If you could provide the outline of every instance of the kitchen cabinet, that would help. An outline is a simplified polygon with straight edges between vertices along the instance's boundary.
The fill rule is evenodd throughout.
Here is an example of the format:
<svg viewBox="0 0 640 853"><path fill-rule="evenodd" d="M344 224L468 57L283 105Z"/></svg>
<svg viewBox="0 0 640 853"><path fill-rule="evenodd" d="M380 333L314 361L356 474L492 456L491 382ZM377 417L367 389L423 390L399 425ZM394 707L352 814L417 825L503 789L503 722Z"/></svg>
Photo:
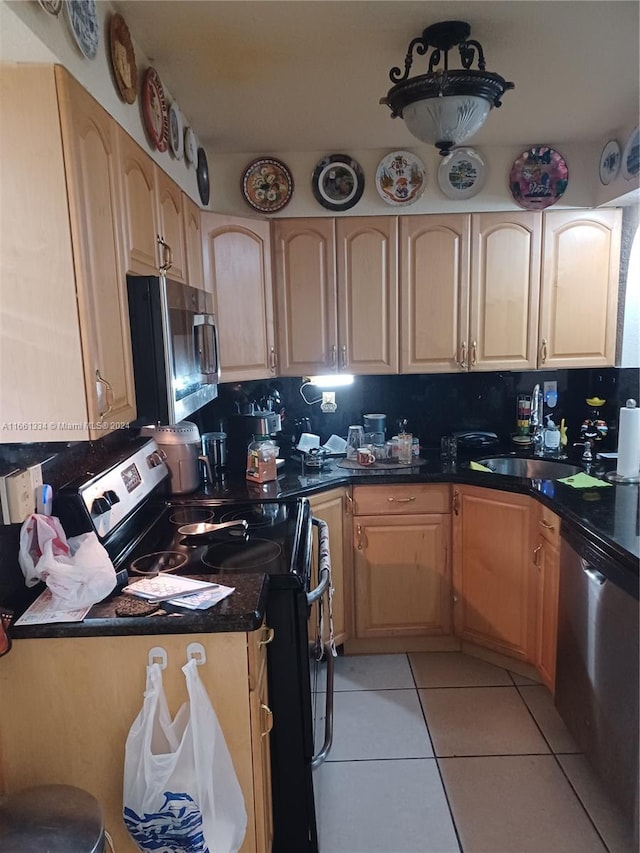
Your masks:
<svg viewBox="0 0 640 853"><path fill-rule="evenodd" d="M358 374L393 374L398 372L397 329L398 322L397 221L396 217L345 217L292 220L276 220L273 224L274 261L278 328L279 374L296 376L342 371Z"/></svg>
<svg viewBox="0 0 640 853"><path fill-rule="evenodd" d="M226 382L269 378L276 374L275 332L274 328L270 225L269 221L202 213L202 244L205 274L205 289L212 293L217 317L221 367L221 381Z"/></svg>
<svg viewBox="0 0 640 853"><path fill-rule="evenodd" d="M351 540L351 522L349 488L338 488L309 497L312 515L328 523L330 540L333 594L332 603L334 630L334 640L336 645L343 644L350 634L349 616L351 609L352 549ZM313 558L313 585L317 585L317 543L314 541ZM324 644L329 640L328 614L325 612L325 629L323 639ZM313 615L310 619L311 626L316 624Z"/></svg>
<svg viewBox="0 0 640 853"><path fill-rule="evenodd" d="M86 789L98 799L104 811L105 824L119 853L134 853L137 849L121 821L124 745L129 730L142 705L148 654L153 645L160 645L167 651L168 665L163 674L164 688L172 717L187 698L182 667L186 659L186 647L193 641L204 646L208 661L197 669L219 720L244 797L248 820L246 837L241 850L247 853L262 853L271 849L272 823L268 732L272 722L266 694L265 649L271 633L267 627L251 633L232 633L18 640L0 668L0 734L5 794L37 784L71 784Z"/></svg>
<svg viewBox="0 0 640 853"><path fill-rule="evenodd" d="M184 237L186 272L186 281L190 286L205 289L204 282L203 254L202 243L201 214L200 207L182 192L182 199L184 230Z"/></svg>
<svg viewBox="0 0 640 853"><path fill-rule="evenodd" d="M617 304L621 224L621 209L600 209L584 211L545 211L544 216L541 300L539 335L539 367L550 368L613 366L615 357Z"/></svg>
<svg viewBox="0 0 640 853"><path fill-rule="evenodd" d="M454 620L455 632L460 638L526 662L536 662L538 605L538 576L532 559L531 536L531 500L526 496L471 486L456 486L453 493L453 560Z"/></svg>
<svg viewBox="0 0 640 853"><path fill-rule="evenodd" d="M533 531L532 535L533 549L533 562L538 574L538 613L535 663L542 680L553 694L555 686L556 652L557 643L560 558L560 519L546 507L536 503L532 510Z"/></svg>
<svg viewBox="0 0 640 853"><path fill-rule="evenodd" d="M408 638L448 635L451 630L450 551L450 504L449 487L444 485L400 484L384 486L353 486L353 531L355 618L354 632L357 639Z"/></svg>
<svg viewBox="0 0 640 853"><path fill-rule="evenodd" d="M158 224L161 252L163 259L162 263L166 268L168 278L179 282L187 283L186 270L186 257L183 206L183 193L167 174L154 163L158 213Z"/></svg>
<svg viewBox="0 0 640 853"><path fill-rule="evenodd" d="M535 369L536 359L541 222L539 214L523 212L467 215L426 215L400 218L401 320L401 373L451 372L457 370Z"/></svg>

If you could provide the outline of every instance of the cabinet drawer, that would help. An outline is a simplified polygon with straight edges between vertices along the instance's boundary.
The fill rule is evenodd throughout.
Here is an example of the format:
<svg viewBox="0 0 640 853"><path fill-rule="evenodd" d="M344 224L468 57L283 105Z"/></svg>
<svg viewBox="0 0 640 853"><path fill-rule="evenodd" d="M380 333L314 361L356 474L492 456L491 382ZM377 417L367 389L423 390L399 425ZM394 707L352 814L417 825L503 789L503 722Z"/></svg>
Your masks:
<svg viewBox="0 0 640 853"><path fill-rule="evenodd" d="M540 536L552 545L559 547L560 543L560 518L548 508L541 505L538 520L538 531Z"/></svg>
<svg viewBox="0 0 640 853"><path fill-rule="evenodd" d="M404 484L375 486L357 486L353 488L354 515L363 515L433 513L441 514L450 512L450 485Z"/></svg>

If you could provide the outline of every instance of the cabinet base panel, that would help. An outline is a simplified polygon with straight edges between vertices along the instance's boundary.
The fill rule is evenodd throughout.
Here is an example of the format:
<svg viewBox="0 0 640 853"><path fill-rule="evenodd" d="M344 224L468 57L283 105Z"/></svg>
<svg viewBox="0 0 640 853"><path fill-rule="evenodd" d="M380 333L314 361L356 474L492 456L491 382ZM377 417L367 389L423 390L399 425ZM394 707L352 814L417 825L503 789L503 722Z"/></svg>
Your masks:
<svg viewBox="0 0 640 853"><path fill-rule="evenodd" d="M345 655L354 654L380 654L431 651L436 652L461 650L461 643L459 639L453 636L436 636L432 637L397 637L366 639L351 639L344 642L344 651Z"/></svg>

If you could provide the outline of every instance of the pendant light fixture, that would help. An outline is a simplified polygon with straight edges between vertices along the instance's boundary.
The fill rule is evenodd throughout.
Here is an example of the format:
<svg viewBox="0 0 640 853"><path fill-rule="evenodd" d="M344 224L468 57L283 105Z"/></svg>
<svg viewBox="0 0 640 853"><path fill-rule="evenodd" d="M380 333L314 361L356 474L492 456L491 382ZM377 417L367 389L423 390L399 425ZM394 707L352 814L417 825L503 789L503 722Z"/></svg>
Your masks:
<svg viewBox="0 0 640 853"><path fill-rule="evenodd" d="M468 23L460 21L446 21L427 27L420 36L410 42L404 64L404 72L398 67L393 67L388 74L394 85L380 103L389 106L392 118L403 117L410 132L420 140L435 145L443 156L450 152L451 147L467 140L480 129L493 106L501 107L501 98L505 91L514 88L514 83L506 81L500 75L486 71L483 48L478 41L469 39L471 29ZM409 78L414 50L422 57L431 50L427 73ZM449 69L449 50L458 45L462 69ZM477 57L478 70L470 69Z"/></svg>

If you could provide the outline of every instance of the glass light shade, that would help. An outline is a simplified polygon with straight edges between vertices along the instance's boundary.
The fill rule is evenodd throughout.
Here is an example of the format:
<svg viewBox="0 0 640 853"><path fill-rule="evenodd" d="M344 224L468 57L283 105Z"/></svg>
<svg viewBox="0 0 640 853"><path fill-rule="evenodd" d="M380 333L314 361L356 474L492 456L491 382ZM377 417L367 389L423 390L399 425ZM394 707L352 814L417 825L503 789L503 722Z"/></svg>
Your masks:
<svg viewBox="0 0 640 853"><path fill-rule="evenodd" d="M468 139L478 131L485 121L491 109L491 103L485 98L466 95L455 95L418 100L405 106L402 112L402 117L411 133L421 141L432 144L448 142L455 146Z"/></svg>
<svg viewBox="0 0 640 853"><path fill-rule="evenodd" d="M328 389L350 385L354 382L354 376L349 374L329 374L327 375L322 375L310 376L308 381L312 384L320 388Z"/></svg>

